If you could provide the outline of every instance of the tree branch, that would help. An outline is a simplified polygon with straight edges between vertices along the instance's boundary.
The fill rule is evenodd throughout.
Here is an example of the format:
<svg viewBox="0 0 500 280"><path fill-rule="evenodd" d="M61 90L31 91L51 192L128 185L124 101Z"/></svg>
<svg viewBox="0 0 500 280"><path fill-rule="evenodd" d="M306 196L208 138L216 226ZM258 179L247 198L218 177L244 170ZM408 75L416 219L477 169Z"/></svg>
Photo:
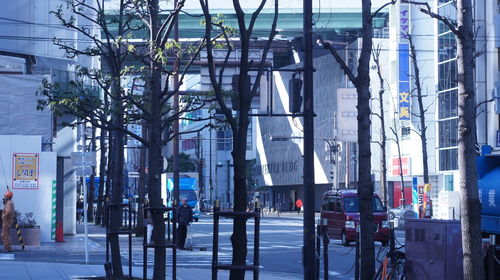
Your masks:
<svg viewBox="0 0 500 280"><path fill-rule="evenodd" d="M326 40L323 40L321 36L317 36L319 40L325 49L329 50L331 54L332 54L334 58L340 66L351 82L354 83L356 78L355 76L344 60L338 53L336 49L332 46L332 43Z"/></svg>

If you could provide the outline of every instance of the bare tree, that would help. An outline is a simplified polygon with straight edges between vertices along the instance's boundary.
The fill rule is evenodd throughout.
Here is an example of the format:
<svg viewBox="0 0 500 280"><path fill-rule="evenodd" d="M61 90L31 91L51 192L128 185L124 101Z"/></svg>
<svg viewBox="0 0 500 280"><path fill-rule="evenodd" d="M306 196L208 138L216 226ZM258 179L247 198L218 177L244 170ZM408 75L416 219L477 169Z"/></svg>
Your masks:
<svg viewBox="0 0 500 280"><path fill-rule="evenodd" d="M99 172L100 176L99 178L98 195L97 199L96 218L96 222L95 220L96 225L103 225L103 209L105 182L105 178L107 162L107 149L106 144L107 132L104 128L100 130L99 141L100 153Z"/></svg>
<svg viewBox="0 0 500 280"><path fill-rule="evenodd" d="M404 179L403 166L402 159L401 144L402 136L399 134L402 128L403 127L399 126L398 125L397 119L398 120L396 107L394 103L394 102L393 103L393 109L394 115L392 119L393 123L390 127L390 131L391 131L394 138L390 139L396 144L398 156L399 173L400 179L401 189L401 193L400 208L404 209L406 200L405 201L404 184ZM395 101L392 97L392 101Z"/></svg>
<svg viewBox="0 0 500 280"><path fill-rule="evenodd" d="M359 158L358 172L359 176L358 188L358 192L360 208L360 248L361 252L360 261L360 279L371 279L375 271L375 264L374 259L375 249L373 235L373 200L374 187L371 177L371 136L370 134L371 122L370 118L371 114L370 102L371 98L370 85L370 59L372 50L373 26L373 18L383 9L389 5L393 4L397 1L391 1L383 5L373 13L371 12L372 4L370 0L362 0L362 46L358 61L357 74L355 75L345 62L331 43L319 38L324 48L328 49L348 78L357 89L358 97L358 102L357 106L358 114L358 136Z"/></svg>
<svg viewBox="0 0 500 280"><path fill-rule="evenodd" d="M190 45L170 44L169 39L174 22L185 1L180 1L178 5L169 11L165 20L160 20L159 0L145 1L121 0L116 13L106 16L103 0L68 0L67 4L73 13L85 18L97 26L103 34L102 39L86 26L79 26L73 17L68 18L64 15L62 7L53 13L64 26L74 30L92 42L90 46L83 49L65 41L56 40L55 44L64 49L69 57L85 56L99 57L108 65L109 73L105 73L98 69L91 69L80 66L78 70L78 77L85 77L70 82L68 88L62 88L56 84L44 83L47 98L40 101L42 107L49 107L53 110L67 112L95 126L110 131L110 141L107 181L112 177L110 189L106 191L106 195L114 205L121 203L123 190L124 140L125 135L134 138L148 148L149 182L148 189L152 207L162 207L160 178L162 170L161 148L176 135L164 133L175 119L194 120L183 116L204 106L205 102L200 102L196 96L185 96L181 105L176 108L172 108L170 100L178 92L182 82L174 88L169 88L169 79L175 74L179 74L181 81L203 47L203 43ZM121 278L123 274L117 234L110 234L109 239L111 246L112 263L114 277ZM155 248L155 260L154 279L165 279L166 249L159 246ZM155 244L164 245L165 227L162 211L154 211L153 215ZM115 233L121 224L121 208L111 206L110 231ZM123 76L133 76L133 82L145 83L145 94L136 94L134 83L129 90L122 82ZM145 29L151 35L148 41L141 45L132 44L133 32ZM127 124L140 124L144 120L149 135L137 134L127 128ZM89 90L86 80L89 80L103 91L105 97L109 97L110 105L106 106L107 101ZM180 72L180 66L169 68L169 59L179 59L187 58ZM123 66L126 58L133 58L143 63L142 67ZM162 79L166 80L162 88ZM117 26L117 31L112 29Z"/></svg>
<svg viewBox="0 0 500 280"><path fill-rule="evenodd" d="M480 204L478 192L477 167L474 158L478 155L475 147L476 141L476 105L474 73L475 69L475 45L473 7L470 0L456 0L457 17L455 21L432 11L431 7L427 2L411 1L404 1L419 6L420 11L439 21L449 28L455 36L457 41L458 94L458 167L460 176L461 204L461 217L462 237L463 259L464 279L485 279L484 266L482 259Z"/></svg>
<svg viewBox="0 0 500 280"><path fill-rule="evenodd" d="M419 119L420 122L418 134L421 140L422 149L422 153L423 175L424 184L429 184L429 172L428 161L427 138L427 128L425 117L427 110L424 106L424 96L422 92L422 86L420 76L420 69L418 65L417 54L414 44L412 35L408 33L408 37L410 48L410 57L412 61L414 72L413 76L415 84L415 88L416 96L418 104L419 111L416 115Z"/></svg>
<svg viewBox="0 0 500 280"><path fill-rule="evenodd" d="M377 68L377 74L379 81L380 87L378 92L379 108L379 113L371 113L377 116L380 120L381 126L381 132L379 145L381 150L381 157L380 161L381 163L380 180L383 203L387 208L388 197L387 180L387 139L385 119L384 100L385 87L384 85L385 81L382 75L380 64L380 52L381 50L379 45L373 52L373 58Z"/></svg>
<svg viewBox="0 0 500 280"><path fill-rule="evenodd" d="M199 0L205 17L205 36L209 75L217 103L230 127L233 134L233 146L232 155L234 166L234 211L245 212L247 207L247 167L246 152L250 107L253 98L257 92L268 54L275 36L278 17L278 0L274 0L274 15L269 37L263 49L261 59L256 63L249 58L254 26L259 15L266 4L268 0L261 0L259 6L251 15L248 22L239 0L232 0L238 23L238 38L241 45L241 53L238 64L239 70L238 86L235 95L239 109L235 117L227 104L228 96L222 87L223 74L233 49L232 43L230 42L231 30L222 24L221 20L215 19L211 16L208 0ZM246 218L235 218L231 239L233 251L232 265L246 265L247 241ZM216 63L213 52L214 44L211 38L214 27L221 30L223 35L222 46L227 51L223 61L219 68L219 73L216 73ZM231 270L229 279L244 279L245 270ZM257 68L255 83L251 85L249 73L251 67Z"/></svg>

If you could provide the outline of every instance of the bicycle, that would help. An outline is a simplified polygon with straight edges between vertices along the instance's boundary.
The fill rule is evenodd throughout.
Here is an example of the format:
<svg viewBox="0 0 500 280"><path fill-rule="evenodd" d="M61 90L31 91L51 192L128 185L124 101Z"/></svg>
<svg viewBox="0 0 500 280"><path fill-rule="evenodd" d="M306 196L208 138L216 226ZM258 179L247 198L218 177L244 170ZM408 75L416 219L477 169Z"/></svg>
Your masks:
<svg viewBox="0 0 500 280"><path fill-rule="evenodd" d="M373 280L406 280L406 272L408 264L406 260L406 257L404 252L397 250L393 251L389 251L386 255L384 259L381 264L377 270Z"/></svg>

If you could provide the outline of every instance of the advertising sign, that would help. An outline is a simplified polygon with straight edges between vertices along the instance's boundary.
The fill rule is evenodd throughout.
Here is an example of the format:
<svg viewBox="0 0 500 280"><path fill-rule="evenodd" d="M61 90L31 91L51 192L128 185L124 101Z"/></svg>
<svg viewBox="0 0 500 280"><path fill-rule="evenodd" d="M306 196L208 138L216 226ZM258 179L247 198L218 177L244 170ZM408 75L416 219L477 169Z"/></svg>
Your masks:
<svg viewBox="0 0 500 280"><path fill-rule="evenodd" d="M410 120L410 83L409 74L410 70L409 63L409 50L408 37L410 29L409 26L410 23L409 18L409 5L400 5L399 24L399 29L400 33L399 42L399 88L398 100L399 108L399 120L404 120L402 121Z"/></svg>
<svg viewBox="0 0 500 280"><path fill-rule="evenodd" d="M417 177L413 177L412 180L412 201L413 209L415 213L418 213L418 179Z"/></svg>
<svg viewBox="0 0 500 280"><path fill-rule="evenodd" d="M13 180L12 185L13 189L38 189L39 165L39 153L13 153L13 174L12 176Z"/></svg>
<svg viewBox="0 0 500 280"><path fill-rule="evenodd" d="M418 210L419 208L418 214L419 218L423 218L424 216L424 210L423 212L424 206L424 186L420 185L418 187Z"/></svg>
<svg viewBox="0 0 500 280"><path fill-rule="evenodd" d="M401 165L400 167L399 157L396 157L391 159L391 175L394 176L400 176L401 174L401 167L402 169L402 176L406 176L410 174L409 170L410 166L409 164L410 162L410 158L408 157L401 157Z"/></svg>

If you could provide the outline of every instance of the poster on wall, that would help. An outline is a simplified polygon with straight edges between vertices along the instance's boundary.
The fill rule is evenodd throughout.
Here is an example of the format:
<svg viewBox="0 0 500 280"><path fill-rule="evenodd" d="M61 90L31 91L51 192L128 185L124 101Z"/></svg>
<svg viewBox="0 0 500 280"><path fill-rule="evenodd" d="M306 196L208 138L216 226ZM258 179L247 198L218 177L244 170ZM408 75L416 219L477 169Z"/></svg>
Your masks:
<svg viewBox="0 0 500 280"><path fill-rule="evenodd" d="M13 153L13 160L12 189L38 189L39 167L39 153Z"/></svg>

